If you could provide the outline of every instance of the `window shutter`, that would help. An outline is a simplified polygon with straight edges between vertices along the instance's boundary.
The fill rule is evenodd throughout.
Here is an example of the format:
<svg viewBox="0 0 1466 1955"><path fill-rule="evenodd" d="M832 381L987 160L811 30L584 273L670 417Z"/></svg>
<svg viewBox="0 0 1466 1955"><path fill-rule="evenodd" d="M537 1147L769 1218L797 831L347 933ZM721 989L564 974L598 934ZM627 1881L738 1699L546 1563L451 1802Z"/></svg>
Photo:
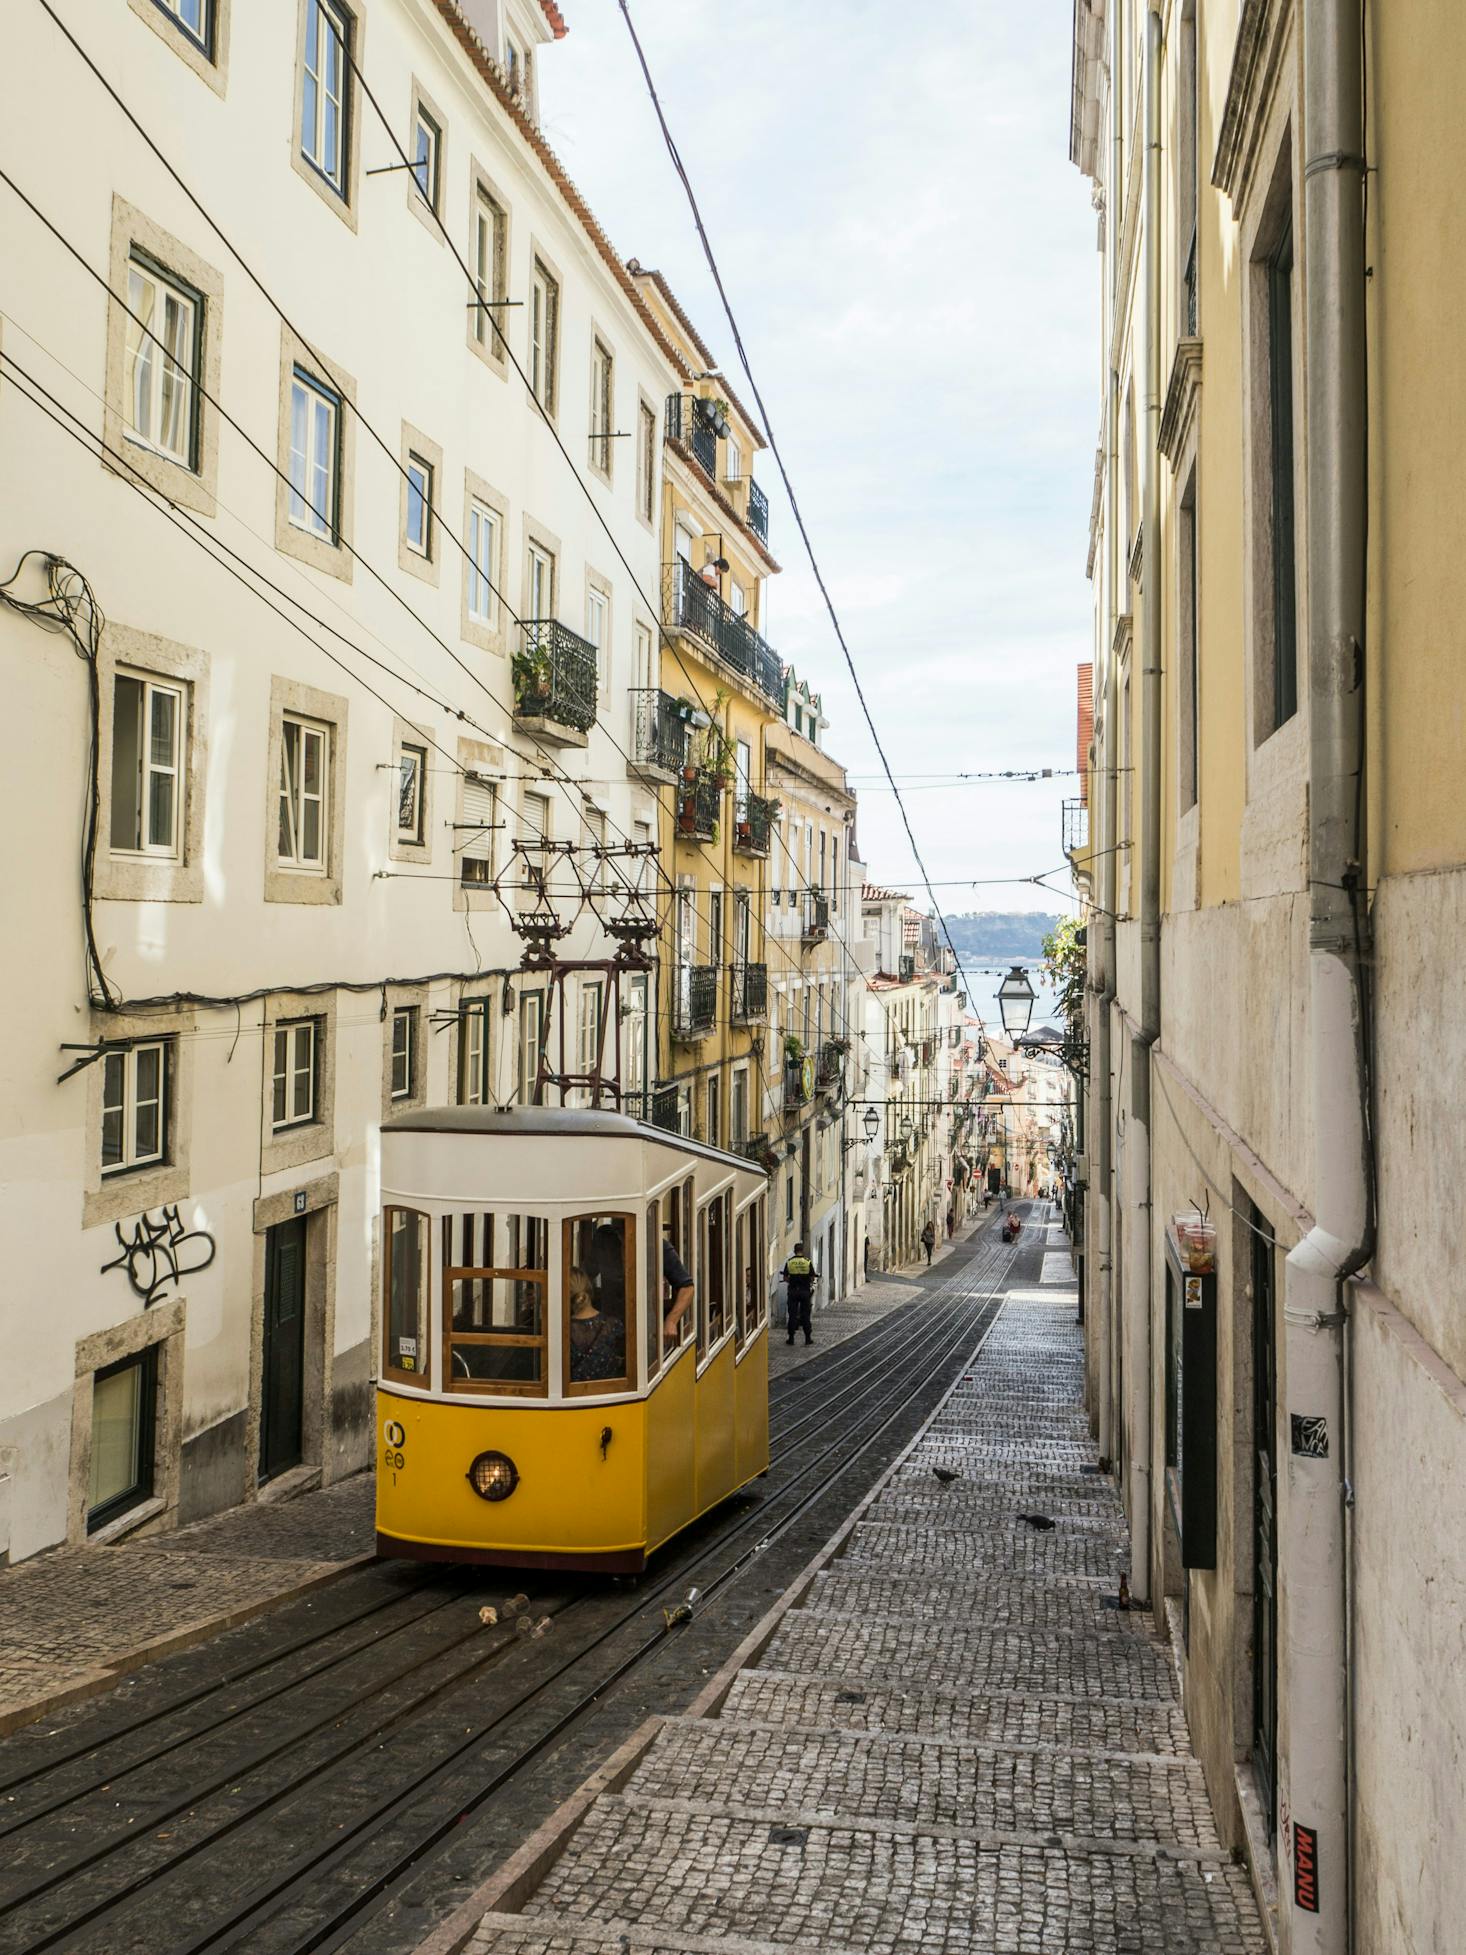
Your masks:
<svg viewBox="0 0 1466 1955"><path fill-rule="evenodd" d="M496 791L493 783L471 774L464 776L462 791L462 808L463 836L461 854L463 862L476 861L486 865L479 875L484 880L490 879L493 850L493 828L496 812ZM466 874L464 880L476 879Z"/></svg>

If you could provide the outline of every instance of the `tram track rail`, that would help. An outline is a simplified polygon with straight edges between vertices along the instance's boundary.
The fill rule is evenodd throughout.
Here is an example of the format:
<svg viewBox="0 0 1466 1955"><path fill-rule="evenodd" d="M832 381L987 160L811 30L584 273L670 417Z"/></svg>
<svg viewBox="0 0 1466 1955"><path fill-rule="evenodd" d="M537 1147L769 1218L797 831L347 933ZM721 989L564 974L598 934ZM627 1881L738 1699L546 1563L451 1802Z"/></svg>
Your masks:
<svg viewBox="0 0 1466 1955"><path fill-rule="evenodd" d="M103 1739L9 1780L10 1788L37 1784L68 1765L97 1760L91 1781L0 1825L0 1838L11 1842L0 1886L0 1951L162 1947L150 1938L117 1940L152 1891L162 1903L171 1880L201 1855L225 1851L244 1828L289 1827L289 1807L436 1715L449 1722L450 1698L477 1682L506 1685L509 1699L468 1719L461 1736L445 1737L419 1770L401 1773L335 1838L286 1851L267 1878L166 1943L170 1955L203 1955L234 1948L324 1949L338 1946L367 1912L402 1885L456 1827L507 1788L669 1640L654 1614L657 1603L695 1582L705 1609L875 1447L893 1422L946 1370L965 1341L980 1341L1002 1307L995 1293L1024 1247L984 1236L962 1267L922 1301L919 1319L875 1332L822 1371L821 1386L838 1370L847 1381L807 1414L781 1403L776 1435L780 1481L759 1504L729 1502L726 1521L678 1546L636 1590L536 1597L533 1610L554 1616L556 1646L568 1630L570 1650L527 1675L550 1645L499 1634L488 1649L476 1618L423 1657L412 1642L479 1586L472 1582L411 1611L422 1590L408 1590L231 1674L235 1687L398 1609L406 1620L326 1655L208 1723L166 1734L166 1721L203 1704L212 1693L200 1689ZM207 1784L191 1778L176 1799L127 1815L100 1841L85 1812L129 1777L245 1724L352 1661L406 1636L389 1678L369 1673L360 1689L246 1757L221 1757ZM76 1812L86 1843L62 1862L24 1850L26 1830ZM128 1761L125 1743L155 1726L165 1741ZM371 1857L371 1876L346 1871L363 1853ZM270 1778L287 1759L302 1768ZM396 1688L401 1700L384 1706L383 1691ZM188 1835L174 1848L166 1826Z"/></svg>

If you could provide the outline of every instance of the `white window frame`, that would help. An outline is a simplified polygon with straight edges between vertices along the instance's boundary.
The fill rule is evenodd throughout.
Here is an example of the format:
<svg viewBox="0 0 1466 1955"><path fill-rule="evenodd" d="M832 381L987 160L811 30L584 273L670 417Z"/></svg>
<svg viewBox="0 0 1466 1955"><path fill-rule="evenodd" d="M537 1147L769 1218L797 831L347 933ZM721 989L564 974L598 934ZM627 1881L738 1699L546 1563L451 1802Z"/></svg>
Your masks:
<svg viewBox="0 0 1466 1955"><path fill-rule="evenodd" d="M555 614L556 588L556 560L553 553L532 540L527 545L527 583L526 622L552 621Z"/></svg>
<svg viewBox="0 0 1466 1955"><path fill-rule="evenodd" d="M102 1156L101 1173L104 1179L140 1168L166 1163L168 1155L170 1040L141 1041L123 1049L107 1052L102 1061L102 1129L99 1137ZM156 1147L148 1151L138 1146L138 1116L149 1107L157 1107ZM121 1158L109 1163L105 1158L105 1133L108 1114L116 1112L121 1117ZM138 1095L138 1061L142 1055L157 1058L156 1092Z"/></svg>
<svg viewBox="0 0 1466 1955"><path fill-rule="evenodd" d="M397 841L421 847L425 840L427 750L425 746L409 742L400 742L398 749L397 788L394 820ZM409 823L404 823L402 816L404 792L411 784L413 817Z"/></svg>
<svg viewBox="0 0 1466 1955"><path fill-rule="evenodd" d="M612 473L612 428L614 397L614 354L598 334L592 337L590 381L590 466L609 480Z"/></svg>
<svg viewBox="0 0 1466 1955"><path fill-rule="evenodd" d="M549 796L526 790L522 799L520 819L523 840L534 843L553 839L553 817L552 804ZM535 892L530 873L531 865L540 866L548 878L550 858L542 854L524 854L521 850L521 906L526 909L531 908L535 900ZM542 813L543 823L538 822Z"/></svg>
<svg viewBox="0 0 1466 1955"><path fill-rule="evenodd" d="M494 327L490 312L504 296L502 289L507 232L507 218L502 206L479 183L475 188L473 250L476 292L480 302L474 313L474 336L479 345L489 347L496 357L502 357L502 342Z"/></svg>
<svg viewBox="0 0 1466 1955"><path fill-rule="evenodd" d="M657 444L657 417L655 408L643 399L639 402L638 425L638 507L643 520L654 524Z"/></svg>
<svg viewBox="0 0 1466 1955"><path fill-rule="evenodd" d="M319 1021L311 1018L279 1022L274 1029L274 1054L272 1072L271 1128L276 1134L314 1123L317 1117L317 1072L319 1041ZM306 1087L304 1111L300 1110L299 1091L302 1081Z"/></svg>
<svg viewBox="0 0 1466 1955"><path fill-rule="evenodd" d="M287 835L277 833L278 867L300 873L326 874L328 866L330 808L331 726L290 712L282 716L279 811L286 818ZM301 850L305 808L310 800L319 803L319 855L307 856ZM313 741L319 743L318 791L308 794L304 788L306 743ZM289 853L280 843L288 841Z"/></svg>
<svg viewBox="0 0 1466 1955"><path fill-rule="evenodd" d="M289 426L289 522L295 527L335 544L339 537L341 450L341 396L297 365L292 369ZM326 484L325 509L309 498L308 490L315 479L324 474ZM297 406L305 414L303 442L297 440ZM324 435L321 410L325 411Z"/></svg>
<svg viewBox="0 0 1466 1955"><path fill-rule="evenodd" d="M435 213L439 206L442 133L436 120L420 101L415 104L413 124L413 163L409 173L424 202Z"/></svg>
<svg viewBox="0 0 1466 1955"><path fill-rule="evenodd" d="M188 693L185 685L160 681L145 673L118 667L113 676L114 695L112 769L112 805L115 810L115 784L122 759L117 746L116 691L123 683L142 687L138 751L125 762L136 779L139 817L143 832L138 843L119 842L115 820L111 824L110 843L112 855L177 861L180 857L180 838L183 832L184 757L187 732ZM173 738L171 756L162 762L154 755L152 723L155 699L166 697L173 701ZM170 833L161 837L151 833L152 783L157 775L172 780L172 819Z"/></svg>
<svg viewBox="0 0 1466 1955"><path fill-rule="evenodd" d="M306 0L307 13L302 51L301 127L298 132L301 156L308 165L345 200L348 193L348 167L352 95L347 57L352 39L353 17L337 0ZM323 31L338 50L334 89L329 66L321 61L321 35ZM327 153L327 110L332 105L336 113L336 154L333 162ZM312 29L316 36L317 68L311 68ZM314 98L314 115L310 113L312 94Z"/></svg>
<svg viewBox="0 0 1466 1955"><path fill-rule="evenodd" d="M512 94L518 97L522 94L526 72L525 53L506 31L504 39L504 67L505 77Z"/></svg>
<svg viewBox="0 0 1466 1955"><path fill-rule="evenodd" d="M591 584L587 586L586 607L586 637L595 648L598 686L603 693L609 682L610 601L608 593L597 585Z"/></svg>
<svg viewBox="0 0 1466 1955"><path fill-rule="evenodd" d="M156 0L156 4L175 21L182 33L207 56L212 57L213 17L216 0L195 0L199 17L199 27L194 27L184 14L185 0Z"/></svg>
<svg viewBox="0 0 1466 1955"><path fill-rule="evenodd" d="M533 989L522 993L519 1000L517 1035L517 1094L521 1104L529 1104L535 1087L543 1047L545 996L543 990Z"/></svg>
<svg viewBox="0 0 1466 1955"><path fill-rule="evenodd" d="M404 516L404 540L406 548L427 561L432 561L433 542L434 465L430 460L413 450L409 450L405 466L406 480L406 496ZM416 502L417 529L414 534L414 506Z"/></svg>
<svg viewBox="0 0 1466 1955"><path fill-rule="evenodd" d="M482 997L461 1000L459 1024L458 1104L479 1105L487 1104L490 1096L488 1071L490 1050L488 1000Z"/></svg>
<svg viewBox="0 0 1466 1955"><path fill-rule="evenodd" d="M468 614L471 621L490 629L497 625L501 519L497 510L475 497L470 502L468 532Z"/></svg>
<svg viewBox="0 0 1466 1955"><path fill-rule="evenodd" d="M197 474L199 389L204 307L202 296L134 247L129 254L123 430L127 440ZM179 432L171 440L162 431L169 420L177 420Z"/></svg>
<svg viewBox="0 0 1466 1955"><path fill-rule="evenodd" d="M459 882L464 889L486 888L494 881L494 837L497 818L497 784L469 770L464 776L462 785L463 819L459 848ZM481 797L487 798L487 822L479 819L486 811L478 805ZM482 863L482 870L467 871L469 863Z"/></svg>
<svg viewBox="0 0 1466 1955"><path fill-rule="evenodd" d="M597 1047L604 1018L606 989L604 979L584 979L580 989L578 1022L579 1072L589 1073L595 1065Z"/></svg>
<svg viewBox="0 0 1466 1955"><path fill-rule="evenodd" d="M726 440L724 478L728 484L742 480L743 462L743 453L741 443L730 433Z"/></svg>
<svg viewBox="0 0 1466 1955"><path fill-rule="evenodd" d="M390 1097L393 1101L412 1098L415 1088L416 1030L418 1013L416 1006L394 1007L392 1016L390 1066Z"/></svg>
<svg viewBox="0 0 1466 1955"><path fill-rule="evenodd" d="M537 256L533 261L530 285L529 322L530 382L532 392L548 414L553 415L556 410L556 373L560 295L558 281Z"/></svg>

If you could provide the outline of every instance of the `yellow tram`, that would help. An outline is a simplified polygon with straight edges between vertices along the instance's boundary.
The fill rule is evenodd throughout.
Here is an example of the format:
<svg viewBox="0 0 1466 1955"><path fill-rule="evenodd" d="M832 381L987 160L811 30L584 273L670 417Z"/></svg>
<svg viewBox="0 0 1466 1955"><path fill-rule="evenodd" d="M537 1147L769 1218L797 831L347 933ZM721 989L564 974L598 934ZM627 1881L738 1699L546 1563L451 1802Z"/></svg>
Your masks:
<svg viewBox="0 0 1466 1955"><path fill-rule="evenodd" d="M383 1350L378 1395L377 1549L383 1555L525 1567L635 1572L657 1546L768 1468L766 1175L748 1161L615 1112L523 1107L502 1111L467 1106L424 1109L392 1117L382 1127Z"/></svg>

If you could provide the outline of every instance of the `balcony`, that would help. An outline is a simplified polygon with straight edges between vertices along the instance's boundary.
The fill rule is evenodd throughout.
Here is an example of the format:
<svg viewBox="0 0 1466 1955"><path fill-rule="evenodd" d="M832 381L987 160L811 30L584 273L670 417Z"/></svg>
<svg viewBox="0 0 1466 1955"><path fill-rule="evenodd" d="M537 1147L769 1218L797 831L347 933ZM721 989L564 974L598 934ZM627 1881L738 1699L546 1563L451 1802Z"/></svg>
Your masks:
<svg viewBox="0 0 1466 1955"><path fill-rule="evenodd" d="M673 1133L680 1132L679 1091L674 1085L626 1096L625 1111L630 1115Z"/></svg>
<svg viewBox="0 0 1466 1955"><path fill-rule="evenodd" d="M747 525L760 541L767 545L769 532L769 507L767 497L750 476L748 484Z"/></svg>
<svg viewBox="0 0 1466 1955"><path fill-rule="evenodd" d="M717 443L719 432L726 432L727 425L711 403L698 397L674 393L666 401L665 424L667 437L689 451L712 480L716 481Z"/></svg>
<svg viewBox="0 0 1466 1955"><path fill-rule="evenodd" d="M790 1060L786 1058L784 1069L784 1109L786 1116L808 1105L813 1096L810 1075L813 1069L803 1060Z"/></svg>
<svg viewBox="0 0 1466 1955"><path fill-rule="evenodd" d="M738 796L735 809L734 847L737 852L751 856L766 857L769 853L773 823L780 806L779 802L748 792Z"/></svg>
<svg viewBox="0 0 1466 1955"><path fill-rule="evenodd" d="M842 1080L846 1055L848 1050L848 1042L843 1040L831 1040L822 1044L819 1051L816 1085L819 1092L827 1094L833 1091Z"/></svg>
<svg viewBox="0 0 1466 1955"><path fill-rule="evenodd" d="M683 558L664 566L663 581L664 623L701 642L782 710L784 695L784 677L779 657L741 615L735 613Z"/></svg>
<svg viewBox="0 0 1466 1955"><path fill-rule="evenodd" d="M915 959L914 955L901 955L898 961L898 979L902 982L913 982L916 974Z"/></svg>
<svg viewBox="0 0 1466 1955"><path fill-rule="evenodd" d="M731 1017L735 1022L744 1024L765 1019L767 1015L767 997L768 993L767 964L734 965L732 983Z"/></svg>
<svg viewBox="0 0 1466 1955"><path fill-rule="evenodd" d="M723 789L722 778L715 772L708 768L682 769L682 779L677 801L677 836L682 839L713 842L717 836Z"/></svg>
<svg viewBox="0 0 1466 1955"><path fill-rule="evenodd" d="M1061 808L1063 853L1070 857L1085 850L1088 846L1089 828L1089 811L1086 802L1078 797L1063 800Z"/></svg>
<svg viewBox="0 0 1466 1955"><path fill-rule="evenodd" d="M803 899L801 929L802 942L811 945L825 940L829 932L829 910L827 898L820 891L806 891Z"/></svg>
<svg viewBox="0 0 1466 1955"><path fill-rule="evenodd" d="M555 745L584 747L597 710L597 656L596 647L554 619L524 621L522 648L514 654L512 666L515 694L514 721Z"/></svg>
<svg viewBox="0 0 1466 1955"><path fill-rule="evenodd" d="M675 785L681 779L686 760L687 738L686 709L670 695L656 688L632 690L631 696L633 713L633 762L639 773L656 782Z"/></svg>
<svg viewBox="0 0 1466 1955"><path fill-rule="evenodd" d="M771 1174L777 1171L784 1157L768 1134L759 1133L736 1144L736 1150Z"/></svg>
<svg viewBox="0 0 1466 1955"><path fill-rule="evenodd" d="M713 1030L716 1019L719 967L681 964L672 972L674 987L672 1030L674 1039L699 1042Z"/></svg>

